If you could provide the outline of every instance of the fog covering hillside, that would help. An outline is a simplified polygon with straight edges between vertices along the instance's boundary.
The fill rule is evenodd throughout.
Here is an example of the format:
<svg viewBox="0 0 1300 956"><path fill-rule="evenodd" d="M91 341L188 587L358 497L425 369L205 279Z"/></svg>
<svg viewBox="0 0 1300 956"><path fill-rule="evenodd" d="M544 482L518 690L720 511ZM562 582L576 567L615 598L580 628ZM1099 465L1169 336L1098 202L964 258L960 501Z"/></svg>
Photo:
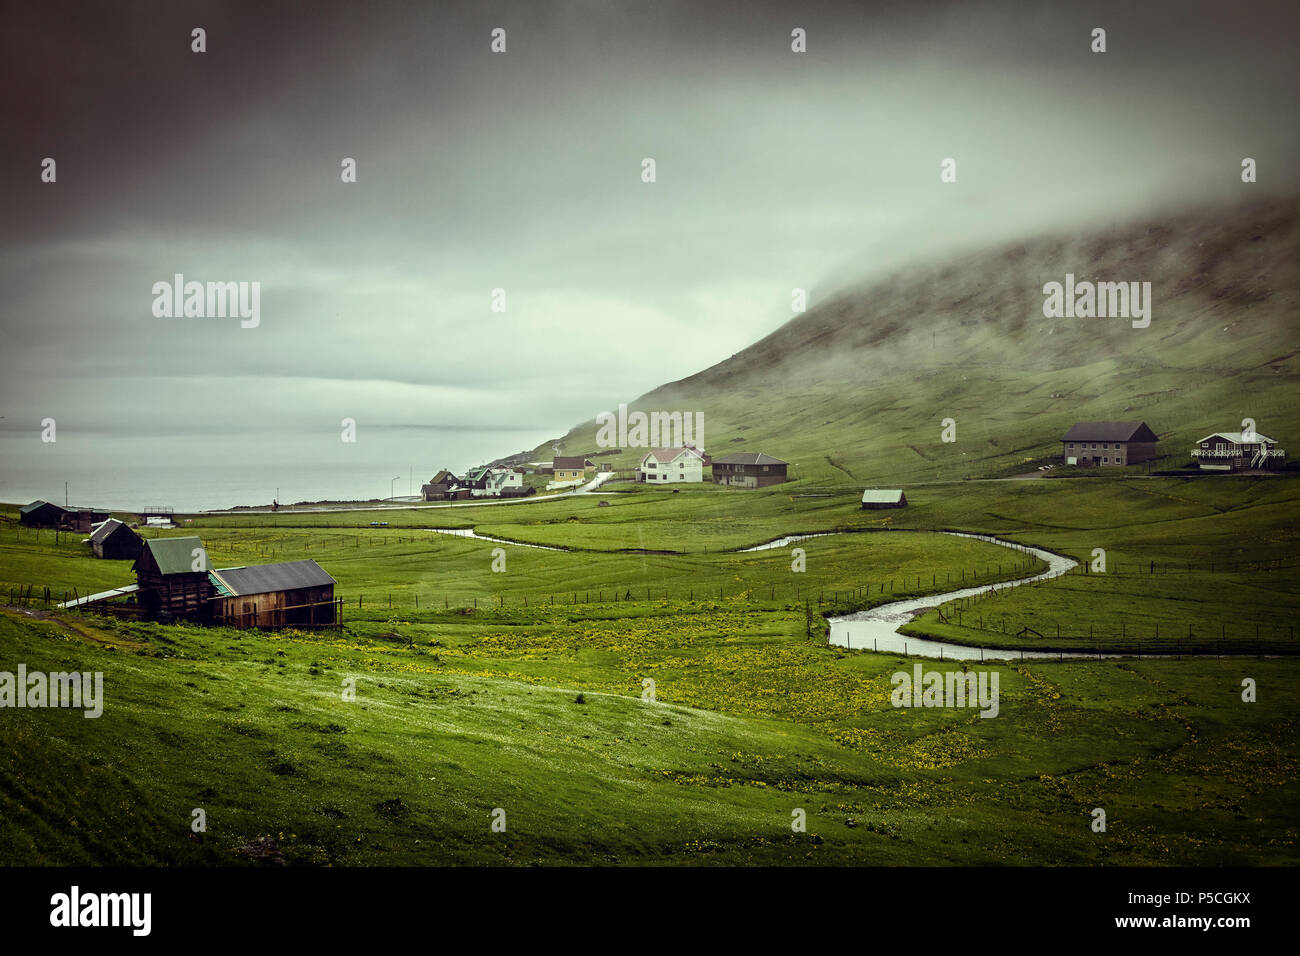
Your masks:
<svg viewBox="0 0 1300 956"><path fill-rule="evenodd" d="M1247 415L1293 456L1300 454L1296 355L1300 340L1300 204L1293 198L1161 217L1076 237L1041 237L939 263L918 265L834 294L738 354L691 377L663 386L628 404L644 411L703 411L706 449L716 456L734 450L761 451L788 460L806 484L889 483L1012 474L1033 466L1035 459L1059 453L1058 437L1074 420L1145 419L1161 437L1167 465L1184 464L1192 441L1214 430L1238 429ZM1044 318L1042 286L1068 274L1081 281L1150 281L1153 306L1149 328L1137 329L1123 318ZM594 417L560 440L567 454L597 452ZM957 442L941 442L941 421L957 420ZM629 468L640 455L628 450L611 460ZM611 395L609 410L629 397ZM538 458L550 457L548 444L537 449Z"/></svg>

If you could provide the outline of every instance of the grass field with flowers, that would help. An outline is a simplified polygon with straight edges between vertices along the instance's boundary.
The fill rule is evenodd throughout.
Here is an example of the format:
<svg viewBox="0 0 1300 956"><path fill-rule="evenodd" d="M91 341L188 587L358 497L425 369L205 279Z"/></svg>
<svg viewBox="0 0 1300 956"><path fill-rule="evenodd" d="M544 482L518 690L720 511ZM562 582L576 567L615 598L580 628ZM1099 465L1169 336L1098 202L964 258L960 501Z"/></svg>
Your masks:
<svg viewBox="0 0 1300 956"><path fill-rule="evenodd" d="M861 513L848 495L819 500L793 525L779 494L659 496L633 491L605 509L580 498L528 507L469 509L479 533L585 550L553 551L453 537L406 527L287 526L281 517L199 518L185 533L201 534L215 567L313 557L337 578L345 606L344 630L267 632L138 622L13 600L0 613L0 671L102 671L105 713L95 720L68 709L0 709L0 858L6 863L329 865L446 864L1284 864L1296 862L1300 660L1278 657L1032 662L977 667L999 678L999 714L987 720L972 708L894 708L891 679L915 660L826 646L823 614L946 589L951 574L1007 579L1039 569L1036 561L992 544L933 533L939 527L983 531L1090 560L1103 547L1109 569L1006 592L980 605L1060 621L1108 622L1123 614L1136 628L1212 608L1249 623L1252 612L1294 619L1294 573L1276 564L1297 539L1289 481L1092 480L960 483L908 489L913 508ZM0 524L0 589L76 588L80 594L130 581L129 563L94 561L80 541L22 529ZM788 533L854 530L765 552L726 552ZM932 614L911 625L920 631L994 642L990 629L950 635ZM666 555L620 552L636 525ZM711 537L690 526L728 501ZM805 548L806 571L794 572L792 547ZM1094 809L1106 810L1106 832L1092 830ZM960 671L962 665L924 661L925 670ZM506 571L492 571L494 548L503 547ZM1243 680L1257 687L1257 703L1242 700ZM206 831L191 829L196 808L205 813Z"/></svg>

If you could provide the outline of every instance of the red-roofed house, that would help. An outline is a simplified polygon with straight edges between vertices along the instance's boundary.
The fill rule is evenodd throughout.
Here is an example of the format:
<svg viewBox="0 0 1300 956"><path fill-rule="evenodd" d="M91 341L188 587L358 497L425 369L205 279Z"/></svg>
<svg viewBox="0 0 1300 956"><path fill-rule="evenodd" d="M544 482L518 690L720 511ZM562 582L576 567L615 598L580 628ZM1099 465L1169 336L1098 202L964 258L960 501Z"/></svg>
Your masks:
<svg viewBox="0 0 1300 956"><path fill-rule="evenodd" d="M637 481L657 485L676 484L692 482L699 483L703 481L704 455L693 447L675 447L673 448L653 448L643 457L637 470Z"/></svg>

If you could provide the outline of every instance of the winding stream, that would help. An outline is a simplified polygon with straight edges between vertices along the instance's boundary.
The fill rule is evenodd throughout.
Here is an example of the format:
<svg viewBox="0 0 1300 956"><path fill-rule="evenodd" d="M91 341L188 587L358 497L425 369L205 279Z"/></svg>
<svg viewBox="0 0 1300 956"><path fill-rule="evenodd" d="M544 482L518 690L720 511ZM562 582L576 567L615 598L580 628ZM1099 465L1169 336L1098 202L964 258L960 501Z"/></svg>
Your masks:
<svg viewBox="0 0 1300 956"><path fill-rule="evenodd" d="M1076 560L1052 552L987 535L963 532L945 531L940 533L979 540L1033 555L1048 564L1046 571L1015 580L975 586L880 605L867 610L828 618L830 644L858 650L866 649L926 658L960 660L1083 659L1095 660L1112 659L1134 655L1076 651L1047 651L971 646L901 634L898 629L919 614L950 601L1051 579L1065 574L1079 564ZM752 553L782 548L808 539L829 536L845 532L816 532L808 534L791 535L728 553ZM565 549L495 538L478 534L471 529L431 529L425 530L496 543L556 551ZM1179 657L1209 657L1218 655L1183 653ZM1164 657L1173 655L1145 654L1141 657Z"/></svg>
<svg viewBox="0 0 1300 956"><path fill-rule="evenodd" d="M478 534L472 529L429 528L424 530L437 533L501 544L551 551L563 551L567 549L507 540Z"/></svg>
<svg viewBox="0 0 1300 956"><path fill-rule="evenodd" d="M1051 552L986 535L957 532L940 532L989 542L1034 555L1048 564L1047 571L1013 581L963 588L947 592L885 604L860 612L829 618L831 644L856 649L870 649L912 656L961 660L1002 660L1038 658L1085 658L1094 660L1112 655L1100 655L1094 652L1060 652L976 647L900 634L897 629L912 620L917 614L946 602L1061 576L1077 565L1077 561Z"/></svg>

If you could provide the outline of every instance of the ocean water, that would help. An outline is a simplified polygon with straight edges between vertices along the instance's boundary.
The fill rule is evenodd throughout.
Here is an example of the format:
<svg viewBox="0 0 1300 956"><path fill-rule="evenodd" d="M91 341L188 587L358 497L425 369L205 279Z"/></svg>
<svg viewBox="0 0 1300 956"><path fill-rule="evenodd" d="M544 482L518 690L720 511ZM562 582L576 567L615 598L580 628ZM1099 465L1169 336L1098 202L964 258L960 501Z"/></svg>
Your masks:
<svg viewBox="0 0 1300 956"><path fill-rule="evenodd" d="M471 467L531 448L562 432L408 426L369 426L358 430L356 443L341 442L339 429L197 433L147 437L134 433L78 433L60 429L55 443L43 443L38 430L0 432L0 501L23 503L40 498L59 504L67 503L132 511L162 505L182 512L219 509L242 505L269 505L275 497L284 505L302 501L375 499L419 494L420 486L442 467L460 473Z"/></svg>

